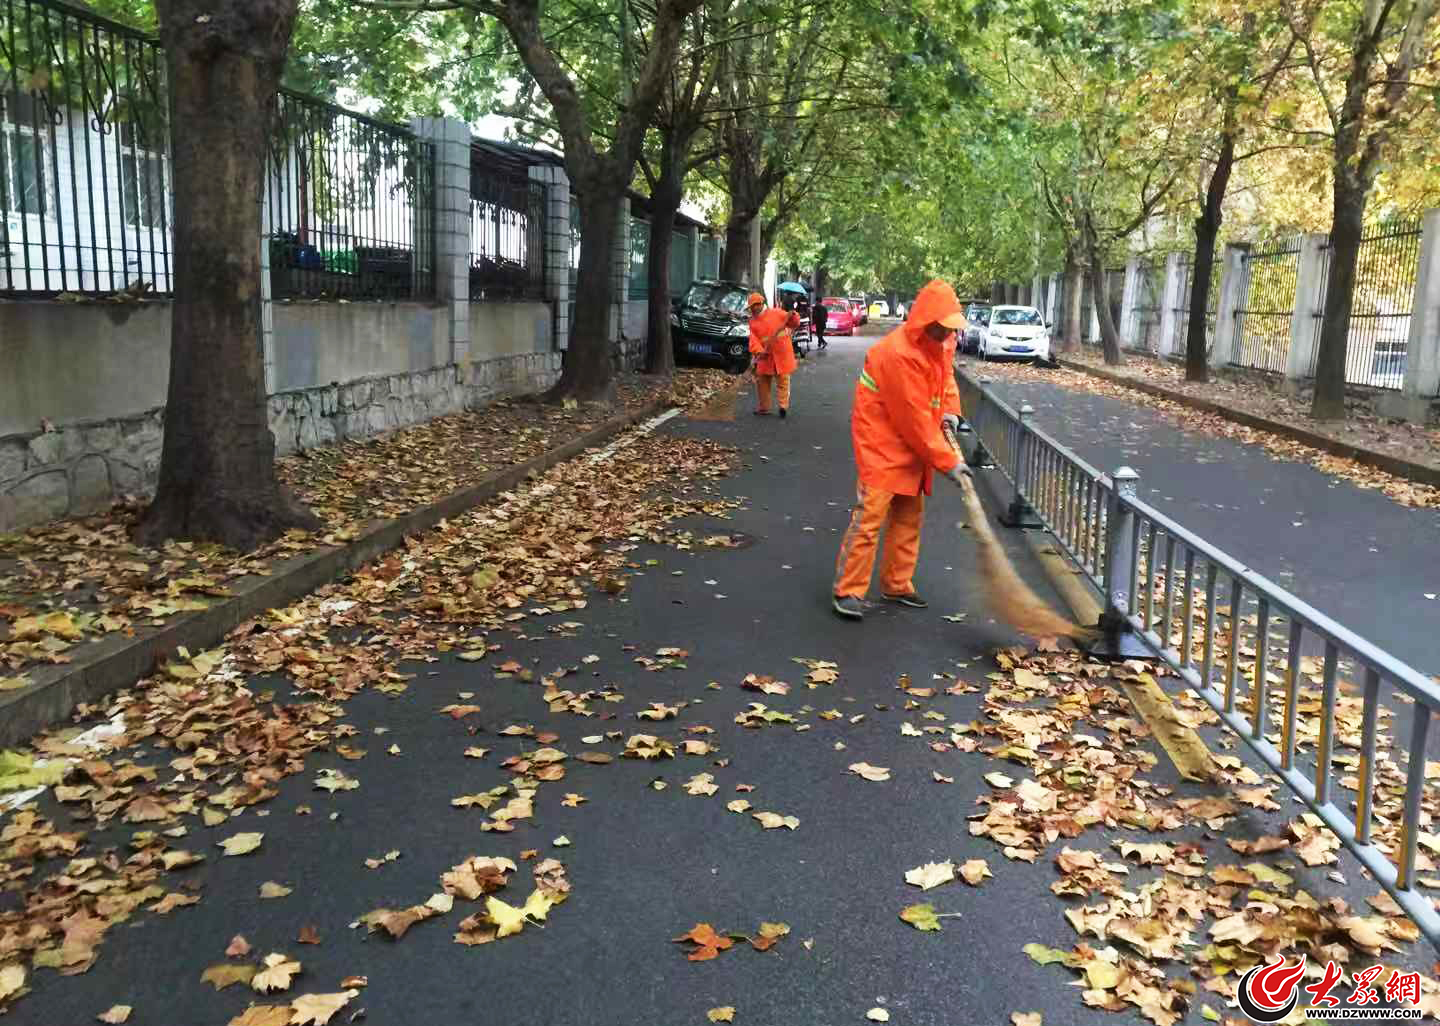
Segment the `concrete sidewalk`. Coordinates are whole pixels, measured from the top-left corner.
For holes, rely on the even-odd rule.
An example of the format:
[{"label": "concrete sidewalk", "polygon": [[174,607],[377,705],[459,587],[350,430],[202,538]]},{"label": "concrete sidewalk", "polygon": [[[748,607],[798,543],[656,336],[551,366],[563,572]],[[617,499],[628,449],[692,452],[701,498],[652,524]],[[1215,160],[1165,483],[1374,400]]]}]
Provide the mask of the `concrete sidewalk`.
[{"label": "concrete sidewalk", "polygon": [[1027,402],[1035,409],[1035,424],[1092,465],[1107,472],[1126,464],[1140,472],[1139,495],[1178,521],[1361,635],[1428,674],[1440,672],[1440,510],[1404,507],[1378,493],[1329,477],[1309,465],[1275,458],[1262,450],[1228,439],[1187,431],[1183,424],[1143,405],[1044,383],[1004,379],[1003,371],[988,375],[985,364],[968,363],[970,373],[991,379],[994,392],[1014,407]]}]

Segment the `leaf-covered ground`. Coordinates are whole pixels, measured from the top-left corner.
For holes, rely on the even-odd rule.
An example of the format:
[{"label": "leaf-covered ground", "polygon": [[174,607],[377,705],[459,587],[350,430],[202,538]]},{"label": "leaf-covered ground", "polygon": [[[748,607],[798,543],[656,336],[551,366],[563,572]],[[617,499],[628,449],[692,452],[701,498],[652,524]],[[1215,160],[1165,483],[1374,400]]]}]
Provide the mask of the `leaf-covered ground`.
[{"label": "leaf-covered ground", "polygon": [[[27,671],[39,665],[69,662],[83,643],[156,625],[225,596],[236,578],[266,574],[280,560],[351,539],[367,523],[404,514],[472,484],[488,474],[533,457],[597,426],[617,410],[599,407],[546,407],[522,400],[506,400],[477,411],[450,416],[378,437],[297,453],[280,460],[280,474],[321,518],[325,526],[319,533],[294,532],[259,551],[242,556],[215,546],[174,543],[159,551],[132,544],[128,531],[142,507],[136,502],[121,503],[101,515],[57,521],[0,537],[0,690],[23,688],[28,681]],[[732,388],[734,381],[722,372],[686,370],[669,385],[639,377],[623,378],[619,390],[621,408],[632,409],[665,395],[686,408],[703,406],[717,390]]]},{"label": "leaf-covered ground", "polygon": [[[1317,421],[1310,417],[1305,397],[1288,395],[1275,384],[1236,373],[1222,373],[1205,385],[1185,381],[1183,366],[1127,352],[1125,365],[1107,368],[1098,354],[1084,347],[1063,356],[1178,392],[1428,466],[1440,468],[1440,429],[1376,417],[1367,403],[1353,402],[1345,422]],[[1023,363],[972,363],[973,372],[1009,381],[1046,381],[1071,389],[1123,400],[1152,409],[1192,430],[1264,448],[1278,458],[1311,464],[1322,472],[1364,488],[1379,490],[1396,502],[1413,507],[1440,508],[1440,489],[1420,484],[1321,450],[1090,375],[1067,369],[1037,369]]]},{"label": "leaf-covered ground", "polygon": [[[918,586],[933,602],[929,611],[877,607],[862,625],[841,622],[828,610],[829,575],[854,486],[845,421],[863,344],[839,341],[798,374],[791,419],[741,417],[673,422],[610,452],[572,462],[290,607],[241,626],[221,648],[112,699],[97,718],[119,732],[84,745],[68,730],[36,741],[64,779],[0,823],[0,1004],[19,1022],[217,1023],[244,1026],[373,1022],[1044,1024],[1245,1021],[1229,1003],[1238,973],[1279,953],[1419,971],[1434,1014],[1433,951],[1296,804],[1217,733],[1195,699],[1177,695],[1178,715],[1211,740],[1221,775],[1211,783],[1181,780],[1126,696],[1146,666],[1101,666],[1059,644],[1014,638],[979,606],[959,496],[940,490],[932,501]],[[1394,809],[1394,763],[1382,768],[1381,812]],[[1433,886],[1435,838],[1427,833],[1420,874]],[[1337,754],[1354,756],[1347,718]]]}]

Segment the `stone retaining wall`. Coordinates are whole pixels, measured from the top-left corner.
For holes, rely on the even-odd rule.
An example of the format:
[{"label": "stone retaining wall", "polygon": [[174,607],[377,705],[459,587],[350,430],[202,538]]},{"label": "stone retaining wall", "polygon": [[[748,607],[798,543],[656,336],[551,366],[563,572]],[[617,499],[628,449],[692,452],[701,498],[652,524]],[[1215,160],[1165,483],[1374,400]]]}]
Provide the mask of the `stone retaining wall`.
[{"label": "stone retaining wall", "polygon": [[[269,419],[279,455],[350,439],[368,437],[486,404],[504,396],[536,393],[550,386],[559,376],[561,354],[549,352],[495,358],[461,367],[453,365],[277,394],[269,398]],[[156,485],[163,435],[163,408],[130,416],[91,422],[72,423],[48,431],[0,437],[0,531],[59,517],[99,511],[122,495],[148,496]]]}]

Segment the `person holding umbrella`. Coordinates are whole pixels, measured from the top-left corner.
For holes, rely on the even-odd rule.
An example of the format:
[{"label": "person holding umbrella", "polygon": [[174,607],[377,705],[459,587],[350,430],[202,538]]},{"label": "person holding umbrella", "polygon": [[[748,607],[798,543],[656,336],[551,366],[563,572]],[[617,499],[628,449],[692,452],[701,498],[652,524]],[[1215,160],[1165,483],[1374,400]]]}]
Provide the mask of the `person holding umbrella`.
[{"label": "person holding umbrella", "polygon": [[780,418],[787,418],[790,396],[790,376],[798,366],[789,332],[800,325],[797,314],[778,308],[767,309],[765,297],[757,291],[748,297],[747,304],[749,315],[749,349],[755,358],[755,372],[758,404],[755,415],[769,415],[772,387],[775,389]]}]

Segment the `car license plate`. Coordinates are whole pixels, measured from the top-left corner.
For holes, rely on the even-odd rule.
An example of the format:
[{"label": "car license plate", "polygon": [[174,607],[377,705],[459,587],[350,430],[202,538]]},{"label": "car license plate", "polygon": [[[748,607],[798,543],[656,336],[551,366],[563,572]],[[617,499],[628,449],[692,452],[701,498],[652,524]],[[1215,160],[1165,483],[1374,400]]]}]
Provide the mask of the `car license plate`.
[{"label": "car license plate", "polygon": [[711,348],[707,343],[693,342],[687,343],[687,351],[692,354],[703,355],[707,355],[711,353]]}]

